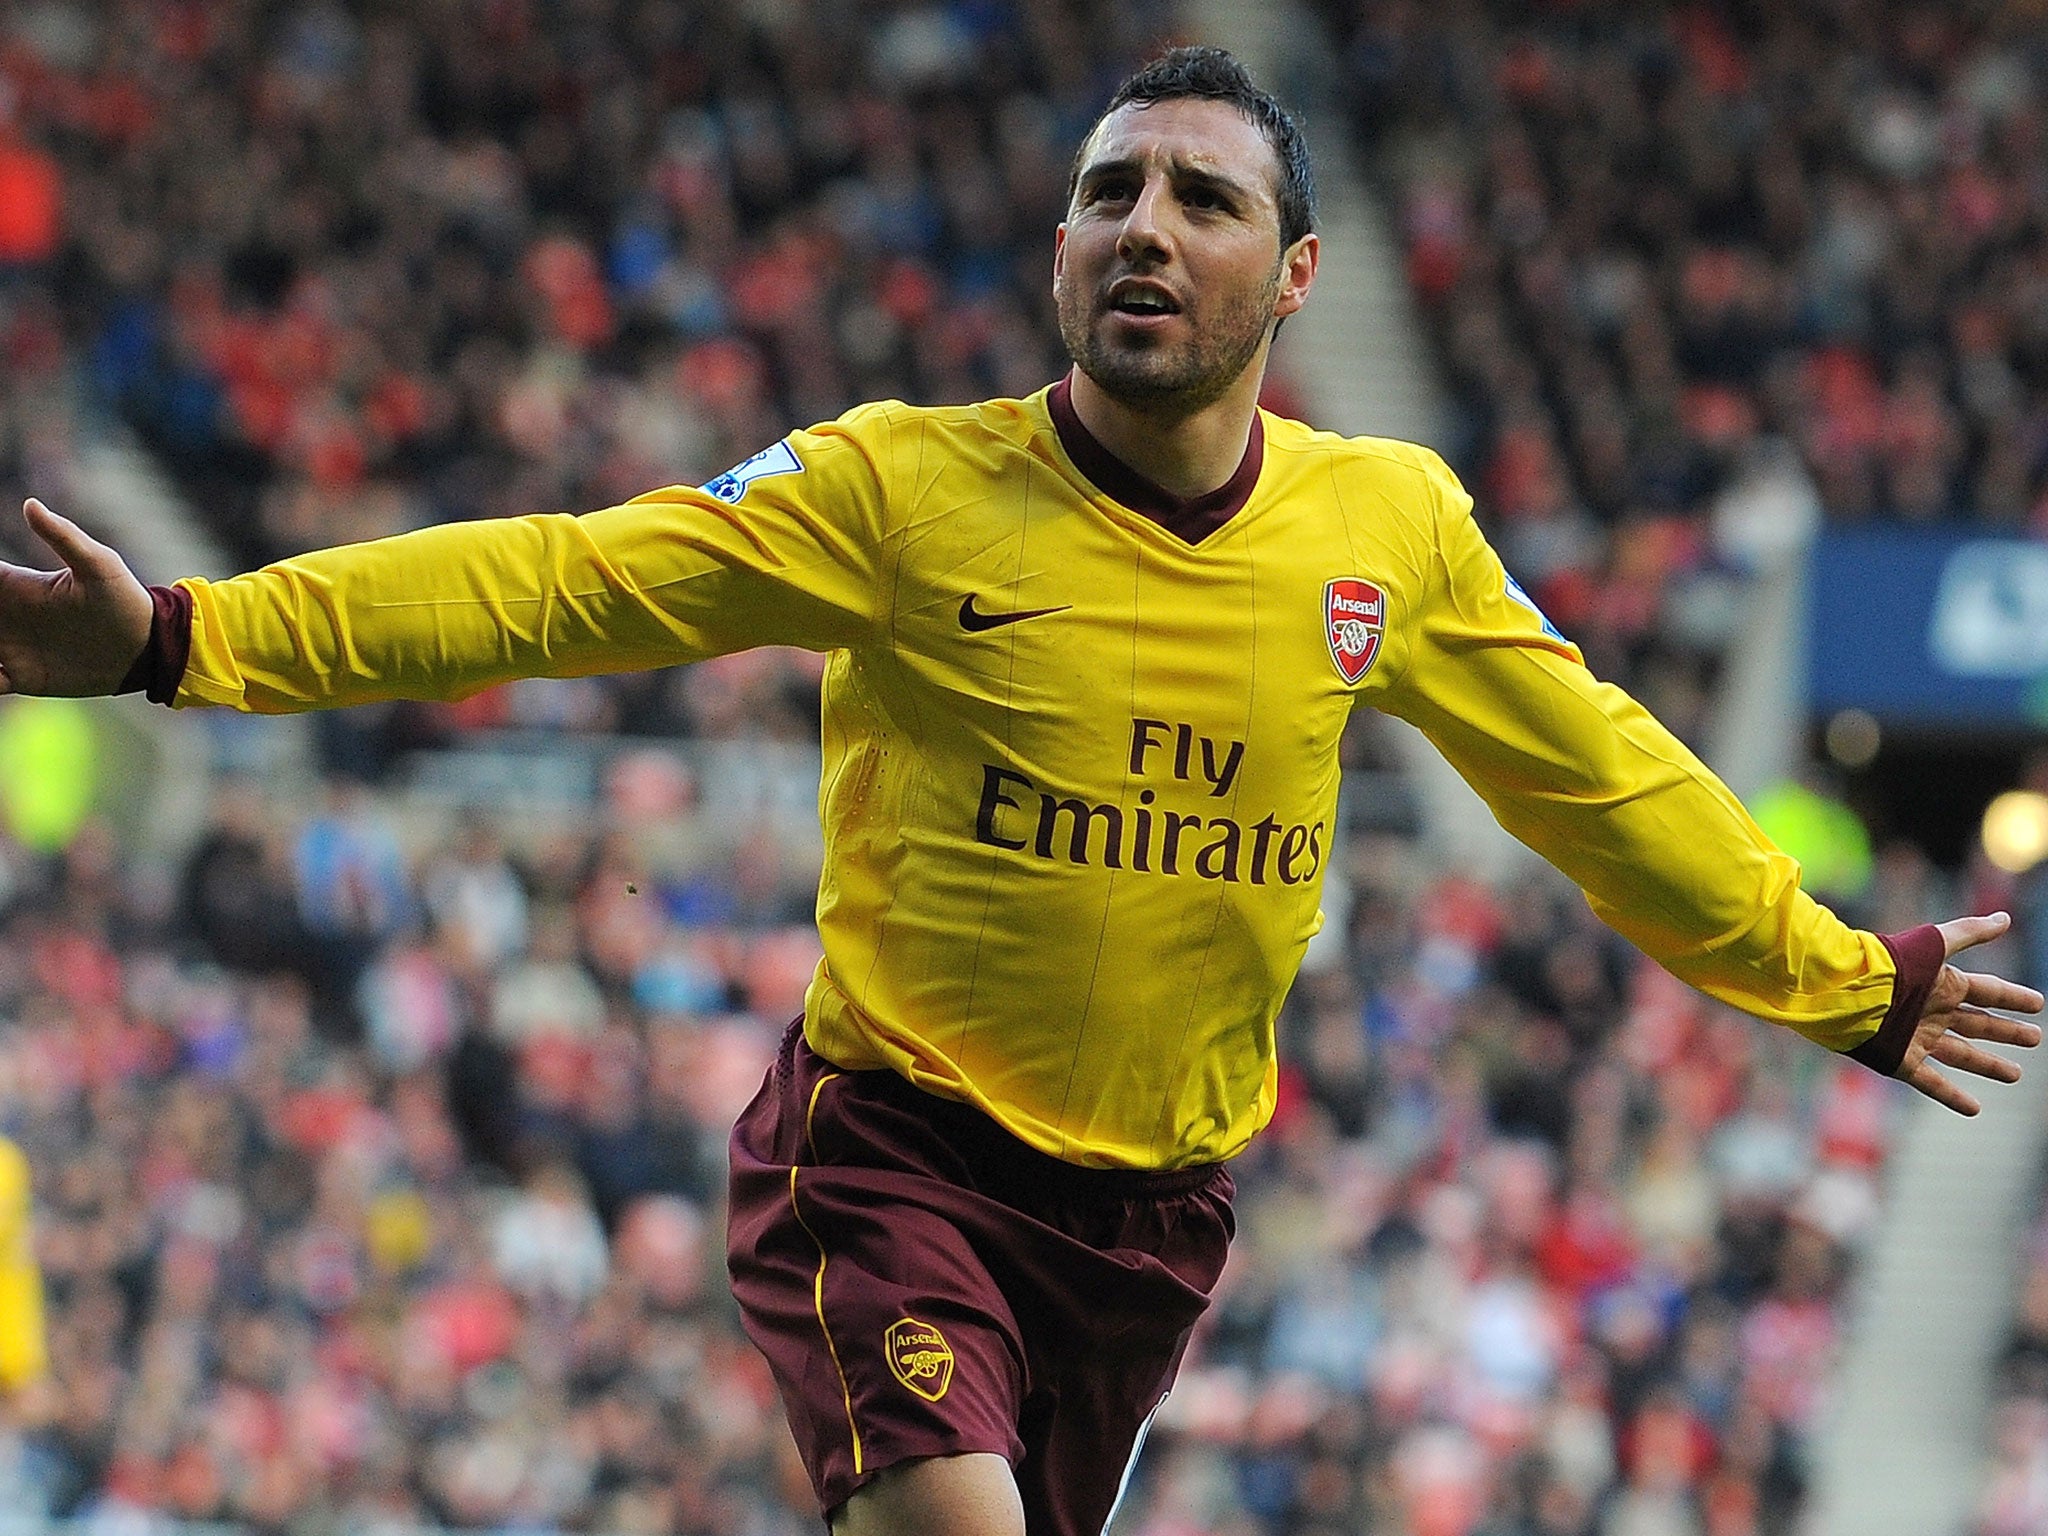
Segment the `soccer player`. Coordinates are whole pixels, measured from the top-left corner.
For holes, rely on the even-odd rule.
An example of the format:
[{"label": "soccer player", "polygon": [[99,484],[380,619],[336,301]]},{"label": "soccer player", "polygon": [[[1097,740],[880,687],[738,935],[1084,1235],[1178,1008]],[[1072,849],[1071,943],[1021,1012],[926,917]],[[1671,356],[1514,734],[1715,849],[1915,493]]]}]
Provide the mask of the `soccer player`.
[{"label": "soccer player", "polygon": [[1319,256],[1307,155],[1293,121],[1222,52],[1178,49],[1126,81],[1079,150],[1052,278],[1073,372],[1033,398],[934,408],[877,403],[778,442],[703,488],[667,487],[608,510],[446,526],[292,559],[236,579],[145,590],[114,553],[33,501],[29,523],[64,560],[55,573],[0,568],[0,672],[18,693],[145,691],[158,702],[276,711],[468,693],[512,678],[655,667],[771,642],[829,652],[822,692],[826,853],[816,912],[825,951],[800,1020],[733,1134],[729,1268],[747,1328],[771,1362],[822,1509],[839,1535],[1074,1536],[1100,1531],[1222,1263],[1231,1230],[1229,1165],[1273,1111],[1275,1017],[1320,914],[1347,716],[1364,705],[1416,722],[1516,833],[1571,875],[1612,925],[1700,989],[1898,1077],[1962,1114],[1978,1107],[1942,1068],[2010,1082],[2018,1069],[1975,1042],[2036,1043],[2038,1029],[1987,1009],[2039,1010],[2038,993],[1946,962],[2008,926],[2000,914],[1884,937],[1852,930],[1800,891],[1797,872],[1707,769],[1623,693],[1598,681],[1501,568],[1449,469],[1422,447],[1325,435],[1256,408],[1273,331],[1308,299]]}]

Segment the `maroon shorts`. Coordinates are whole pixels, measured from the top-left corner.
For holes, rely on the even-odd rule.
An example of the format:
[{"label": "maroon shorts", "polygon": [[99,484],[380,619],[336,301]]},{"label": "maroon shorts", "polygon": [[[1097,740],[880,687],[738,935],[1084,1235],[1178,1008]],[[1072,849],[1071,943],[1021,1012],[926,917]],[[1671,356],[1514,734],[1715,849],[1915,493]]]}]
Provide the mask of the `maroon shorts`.
[{"label": "maroon shorts", "polygon": [[1026,1147],[974,1108],[921,1092],[892,1071],[843,1072],[812,1053],[794,1024],[761,1090],[737,1122],[732,1139],[728,1266],[746,1330],[769,1360],[822,1511],[828,1514],[878,1471],[907,1460],[970,1452],[1002,1454],[1014,1469],[1032,1536],[1097,1536],[1108,1520],[1142,1429],[1169,1387],[1190,1329],[1205,1308],[1234,1230],[1231,1175],[1222,1164],[1158,1173],[1084,1169]]}]

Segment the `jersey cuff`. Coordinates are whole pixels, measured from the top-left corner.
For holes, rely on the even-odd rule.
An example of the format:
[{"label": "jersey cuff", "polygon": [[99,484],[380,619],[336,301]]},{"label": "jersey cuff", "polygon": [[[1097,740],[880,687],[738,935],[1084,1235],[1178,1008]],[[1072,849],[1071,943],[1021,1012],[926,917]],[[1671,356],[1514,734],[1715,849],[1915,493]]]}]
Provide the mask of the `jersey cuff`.
[{"label": "jersey cuff", "polygon": [[1885,1076],[1895,1075],[1905,1055],[1935,981],[1946,963],[1946,945],[1938,929],[1930,923],[1896,934],[1881,934],[1877,936],[1893,959],[1896,970],[1893,999],[1877,1031],[1870,1039],[1843,1053]]},{"label": "jersey cuff", "polygon": [[174,700],[189,660],[194,604],[191,594],[185,587],[151,585],[148,589],[152,599],[153,611],[148,641],[114,692],[121,694],[143,691],[151,702],[168,705]]}]

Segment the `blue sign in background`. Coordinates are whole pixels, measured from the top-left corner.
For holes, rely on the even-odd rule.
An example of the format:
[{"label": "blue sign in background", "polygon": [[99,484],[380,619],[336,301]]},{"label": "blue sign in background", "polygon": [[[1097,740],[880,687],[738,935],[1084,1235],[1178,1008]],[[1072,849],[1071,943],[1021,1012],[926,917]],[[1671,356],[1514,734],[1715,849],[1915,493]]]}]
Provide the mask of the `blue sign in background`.
[{"label": "blue sign in background", "polygon": [[2016,539],[1988,539],[1947,533],[1889,528],[1828,531],[1810,555],[1807,649],[1809,703],[1819,712],[1859,706],[1886,721],[2003,730],[2048,725],[2048,544]]}]

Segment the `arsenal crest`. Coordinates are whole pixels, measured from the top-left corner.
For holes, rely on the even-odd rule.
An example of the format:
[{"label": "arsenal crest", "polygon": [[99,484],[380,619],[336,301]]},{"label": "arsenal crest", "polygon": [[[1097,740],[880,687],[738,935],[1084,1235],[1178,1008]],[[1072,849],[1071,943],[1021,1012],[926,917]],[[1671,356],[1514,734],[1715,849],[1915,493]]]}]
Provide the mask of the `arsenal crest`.
[{"label": "arsenal crest", "polygon": [[891,1371],[902,1384],[921,1397],[935,1403],[945,1395],[954,1367],[954,1354],[937,1327],[906,1316],[890,1326],[885,1333],[885,1354]]},{"label": "arsenal crest", "polygon": [[1379,652],[1385,621],[1385,595],[1382,589],[1362,578],[1335,578],[1326,583],[1325,600],[1326,635],[1337,671],[1347,684],[1357,684],[1372,666]]}]

